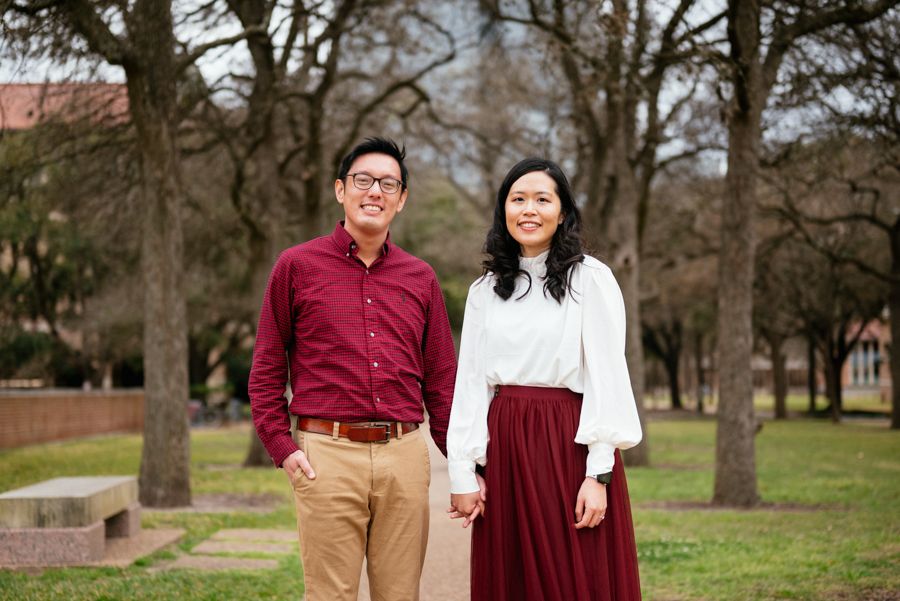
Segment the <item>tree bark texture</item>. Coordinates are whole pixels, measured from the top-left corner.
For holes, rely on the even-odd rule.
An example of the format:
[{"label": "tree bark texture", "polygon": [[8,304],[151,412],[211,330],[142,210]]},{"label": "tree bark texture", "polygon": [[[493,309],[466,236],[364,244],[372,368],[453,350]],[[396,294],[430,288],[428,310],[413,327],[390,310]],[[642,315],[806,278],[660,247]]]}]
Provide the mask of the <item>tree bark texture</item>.
[{"label": "tree bark texture", "polygon": [[890,429],[900,429],[900,219],[897,219],[890,228],[891,256],[892,254],[891,271],[892,280],[888,301],[890,317],[891,347],[889,353],[889,366],[892,384],[891,413]]},{"label": "tree bark texture", "polygon": [[624,90],[620,80],[625,64],[623,39],[628,17],[628,5],[624,0],[614,0],[615,23],[610,28],[610,44],[608,53],[610,74],[607,81],[608,135],[611,163],[609,167],[607,204],[612,207],[610,227],[611,239],[614,243],[610,264],[622,291],[626,313],[626,358],[642,430],[645,434],[645,440],[622,455],[626,464],[632,466],[646,466],[650,464],[649,449],[646,440],[646,419],[643,401],[645,392],[645,373],[640,314],[639,280],[638,208],[639,192],[634,172],[628,159],[630,143],[627,139]]},{"label": "tree bark texture", "polygon": [[816,347],[814,335],[811,332],[808,336],[808,383],[809,405],[809,413],[814,414],[816,410],[817,382],[816,381]]},{"label": "tree bark texture", "polygon": [[718,324],[719,354],[719,403],[717,417],[716,467],[713,502],[717,505],[748,507],[758,504],[755,464],[755,423],[751,363],[753,342],[752,311],[754,268],[757,171],[761,130],[761,116],[765,97],[763,93],[760,60],[760,4],[754,0],[732,0],[729,4],[728,34],[731,46],[734,95],[728,115],[729,145],[725,196],[722,209],[721,243],[719,261]]},{"label": "tree bark texture", "polygon": [[679,378],[678,369],[679,365],[678,356],[676,355],[674,359],[670,356],[666,361],[666,369],[668,376],[670,388],[670,393],[672,401],[672,409],[682,409],[682,405],[680,395]]},{"label": "tree bark texture", "polygon": [[135,3],[131,30],[134,54],[125,64],[129,101],[140,147],[144,214],[141,263],[145,289],[144,349],[145,395],[144,441],[139,480],[140,503],[153,507],[190,505],[190,445],[188,407],[188,339],[183,267],[183,236],[181,214],[183,199],[176,135],[176,73],[173,28],[170,3],[156,0],[141,0]]},{"label": "tree bark texture", "polygon": [[889,362],[892,386],[892,408],[890,429],[900,429],[900,287],[895,282],[889,298],[889,309],[891,313],[891,335],[892,345],[890,351]]},{"label": "tree bark texture", "polygon": [[[249,160],[256,174],[252,214],[246,210],[242,217],[249,229],[250,273],[250,286],[254,315],[258,315],[264,296],[270,272],[284,246],[283,240],[285,196],[274,132],[275,110],[279,76],[275,60],[273,44],[268,36],[263,34],[249,37],[247,43],[254,65],[254,87],[248,99],[248,117],[244,132],[245,147],[253,149]],[[245,2],[231,0],[229,4],[245,28],[263,26],[266,14],[265,2]],[[247,467],[271,466],[271,460],[261,441],[255,428],[251,428],[249,445],[243,465]]]},{"label": "tree bark texture", "polygon": [[836,359],[834,355],[833,340],[830,339],[826,341],[826,355],[824,363],[824,372],[826,383],[826,395],[829,400],[829,405],[828,410],[833,423],[840,423],[842,411],[842,388],[840,378],[840,371],[843,362]]},{"label": "tree bark texture", "polygon": [[766,332],[765,337],[769,344],[772,364],[773,376],[774,413],[775,419],[787,419],[787,414],[786,406],[787,382],[785,364],[785,359],[782,351],[784,340],[783,336],[774,332]]},{"label": "tree bark texture", "polygon": [[703,334],[698,331],[695,335],[695,344],[694,349],[697,374],[697,389],[696,393],[697,399],[697,412],[703,415],[704,409],[704,398],[706,382],[705,381],[705,375],[703,367]]}]

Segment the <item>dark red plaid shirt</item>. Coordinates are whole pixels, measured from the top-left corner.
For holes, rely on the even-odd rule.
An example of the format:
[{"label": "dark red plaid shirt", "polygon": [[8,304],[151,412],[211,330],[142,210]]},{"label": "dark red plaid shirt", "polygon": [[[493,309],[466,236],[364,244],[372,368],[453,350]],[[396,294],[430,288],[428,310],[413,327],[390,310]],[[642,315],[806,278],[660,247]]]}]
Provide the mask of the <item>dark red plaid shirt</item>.
[{"label": "dark red plaid shirt", "polygon": [[339,222],[332,234],[283,251],[270,275],[258,325],[249,388],[254,424],[267,451],[277,466],[298,448],[291,437],[285,388],[289,372],[293,397],[289,411],[296,415],[345,422],[380,421],[423,422],[423,404],[429,410],[431,435],[443,454],[455,378],[456,361],[447,314],[438,282],[430,266],[386,240],[382,254],[367,268],[357,256],[357,245]]}]

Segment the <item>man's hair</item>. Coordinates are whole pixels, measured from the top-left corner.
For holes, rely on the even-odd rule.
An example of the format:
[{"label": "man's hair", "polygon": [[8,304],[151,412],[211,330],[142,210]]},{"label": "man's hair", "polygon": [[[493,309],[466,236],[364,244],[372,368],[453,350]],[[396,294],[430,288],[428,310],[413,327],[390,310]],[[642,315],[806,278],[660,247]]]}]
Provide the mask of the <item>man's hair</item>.
[{"label": "man's hair", "polygon": [[382,154],[387,155],[393,158],[398,162],[400,169],[403,188],[406,189],[408,180],[408,172],[404,162],[406,154],[405,145],[401,148],[391,139],[379,137],[370,137],[355,147],[343,158],[339,170],[338,179],[344,181],[355,160],[359,157],[368,154]]}]

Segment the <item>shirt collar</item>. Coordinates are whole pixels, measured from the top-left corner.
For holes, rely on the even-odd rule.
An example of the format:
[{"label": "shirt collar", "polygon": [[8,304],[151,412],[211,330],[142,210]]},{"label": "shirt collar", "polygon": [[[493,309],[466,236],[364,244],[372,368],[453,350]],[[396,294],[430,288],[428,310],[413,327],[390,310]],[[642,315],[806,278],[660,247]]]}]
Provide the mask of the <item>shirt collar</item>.
[{"label": "shirt collar", "polygon": [[[358,246],[351,235],[344,229],[344,220],[338,222],[331,237],[336,245],[341,251],[355,256],[358,251]],[[393,246],[389,231],[383,246],[383,255],[386,259],[389,255]]]}]

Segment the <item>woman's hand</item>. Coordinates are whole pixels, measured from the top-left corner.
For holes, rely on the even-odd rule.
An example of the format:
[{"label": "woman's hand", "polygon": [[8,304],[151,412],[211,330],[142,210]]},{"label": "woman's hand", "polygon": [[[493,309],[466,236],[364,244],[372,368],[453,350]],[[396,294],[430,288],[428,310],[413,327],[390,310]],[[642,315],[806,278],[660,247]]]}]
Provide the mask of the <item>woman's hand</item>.
[{"label": "woman's hand", "polygon": [[576,518],[576,529],[598,526],[605,517],[607,506],[607,494],[606,485],[599,482],[594,477],[586,477],[581,486],[577,498],[575,514]]},{"label": "woman's hand", "polygon": [[479,516],[485,514],[486,493],[487,491],[486,484],[481,475],[476,473],[476,477],[480,490],[476,492],[463,494],[451,494],[451,507],[447,511],[450,515],[450,519],[465,518],[462,525],[464,529]]}]

